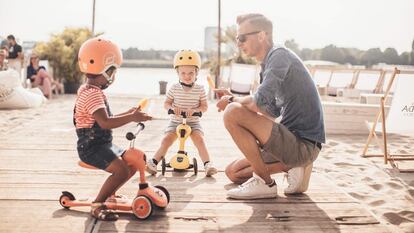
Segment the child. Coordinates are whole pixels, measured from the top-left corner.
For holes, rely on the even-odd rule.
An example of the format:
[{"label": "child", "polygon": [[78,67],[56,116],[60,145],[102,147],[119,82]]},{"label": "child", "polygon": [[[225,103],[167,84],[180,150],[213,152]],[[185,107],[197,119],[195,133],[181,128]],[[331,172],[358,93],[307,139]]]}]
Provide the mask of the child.
[{"label": "child", "polygon": [[109,198],[115,198],[115,192],[128,180],[135,174],[136,170],[129,167],[120,157],[125,152],[112,143],[112,129],[117,128],[130,122],[138,122],[151,120],[151,117],[140,111],[140,109],[133,108],[126,112],[118,115],[112,115],[105,95],[102,90],[107,88],[115,80],[115,73],[122,63],[122,55],[120,50],[117,45],[108,40],[100,38],[92,38],[83,43],[79,51],[78,59],[81,72],[86,75],[87,81],[79,89],[74,111],[74,123],[76,127],[76,132],[78,137],[77,148],[80,159],[84,162],[88,164],[111,173],[101,188],[98,195],[91,205],[91,215],[100,220],[117,220],[119,216],[102,204]]},{"label": "child", "polygon": [[148,172],[154,175],[157,173],[157,164],[165,155],[168,149],[174,142],[177,138],[175,130],[177,126],[182,123],[181,111],[187,113],[187,124],[191,127],[192,131],[190,136],[199,153],[204,165],[206,176],[214,175],[217,171],[210,161],[209,155],[203,138],[203,133],[199,117],[190,116],[195,112],[203,112],[207,111],[207,101],[205,92],[203,86],[199,85],[195,83],[197,74],[201,64],[201,60],[199,54],[196,52],[188,50],[182,50],[175,55],[174,62],[174,69],[176,69],[179,79],[179,83],[174,84],[169,90],[164,105],[165,110],[173,109],[176,115],[171,115],[170,121],[165,131],[165,135],[159,148],[152,159],[148,159],[147,164],[147,172]]}]

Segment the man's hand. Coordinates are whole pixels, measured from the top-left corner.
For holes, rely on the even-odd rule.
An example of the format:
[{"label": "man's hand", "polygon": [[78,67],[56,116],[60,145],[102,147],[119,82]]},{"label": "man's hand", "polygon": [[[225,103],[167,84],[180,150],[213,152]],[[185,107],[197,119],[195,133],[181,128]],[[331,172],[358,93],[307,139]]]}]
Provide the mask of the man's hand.
[{"label": "man's hand", "polygon": [[218,112],[224,111],[227,105],[230,103],[229,100],[232,96],[233,95],[225,95],[221,97],[219,101],[218,101],[216,105],[218,109]]},{"label": "man's hand", "polygon": [[227,89],[214,89],[214,91],[219,99],[220,98],[221,98],[226,95],[232,95],[230,91]]}]

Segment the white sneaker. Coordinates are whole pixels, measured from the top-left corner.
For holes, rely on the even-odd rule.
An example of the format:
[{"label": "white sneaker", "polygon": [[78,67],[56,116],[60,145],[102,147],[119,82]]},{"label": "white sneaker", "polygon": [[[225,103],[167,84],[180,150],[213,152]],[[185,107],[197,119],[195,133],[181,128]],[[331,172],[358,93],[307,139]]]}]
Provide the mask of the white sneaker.
[{"label": "white sneaker", "polygon": [[308,189],[310,177],[312,171],[313,163],[310,163],[310,164],[304,167],[296,167],[292,168],[288,171],[286,175],[287,177],[288,186],[284,191],[285,194],[296,194],[305,192]]},{"label": "white sneaker", "polygon": [[206,176],[209,177],[217,173],[217,170],[212,163],[213,162],[207,162],[204,166]]},{"label": "white sneaker", "polygon": [[152,158],[151,158],[147,160],[146,165],[146,171],[152,175],[155,175],[157,172],[157,165],[153,162]]},{"label": "white sneaker", "polygon": [[244,183],[236,188],[232,189],[227,192],[227,197],[235,199],[256,199],[269,198],[273,198],[277,197],[277,186],[275,182],[270,188],[265,182],[262,178],[253,173],[253,177],[248,180]]}]

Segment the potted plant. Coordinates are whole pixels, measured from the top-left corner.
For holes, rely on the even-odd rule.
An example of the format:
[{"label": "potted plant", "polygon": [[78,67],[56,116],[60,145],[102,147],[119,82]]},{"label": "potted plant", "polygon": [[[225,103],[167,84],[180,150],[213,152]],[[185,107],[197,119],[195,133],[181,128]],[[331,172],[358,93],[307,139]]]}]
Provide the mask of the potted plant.
[{"label": "potted plant", "polygon": [[52,34],[51,39],[47,42],[38,43],[33,50],[39,55],[41,59],[47,59],[52,67],[54,76],[61,81],[63,81],[65,89],[65,93],[75,93],[84,80],[83,76],[78,67],[78,59],[77,57],[79,49],[83,42],[92,37],[92,32],[86,28],[65,28],[64,32],[57,34]]}]

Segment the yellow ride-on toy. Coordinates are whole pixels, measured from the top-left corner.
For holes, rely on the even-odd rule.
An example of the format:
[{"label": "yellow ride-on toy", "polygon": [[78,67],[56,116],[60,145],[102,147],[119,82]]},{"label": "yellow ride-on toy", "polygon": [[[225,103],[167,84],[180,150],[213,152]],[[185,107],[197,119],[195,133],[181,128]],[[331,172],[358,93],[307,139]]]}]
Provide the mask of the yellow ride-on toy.
[{"label": "yellow ride-on toy", "polygon": [[[194,163],[190,164],[190,160],[186,151],[185,150],[185,143],[187,139],[191,134],[191,127],[186,124],[186,120],[187,116],[185,112],[182,112],[182,123],[176,127],[176,133],[179,140],[179,149],[177,153],[171,159],[167,164],[165,158],[162,159],[162,175],[165,175],[166,167],[172,168],[176,171],[183,171],[189,169],[193,169],[196,176],[198,172],[197,159],[193,156],[193,162]],[[202,117],[202,112],[196,112],[191,115],[196,116]],[[168,112],[168,114],[175,114],[171,108]]]}]

